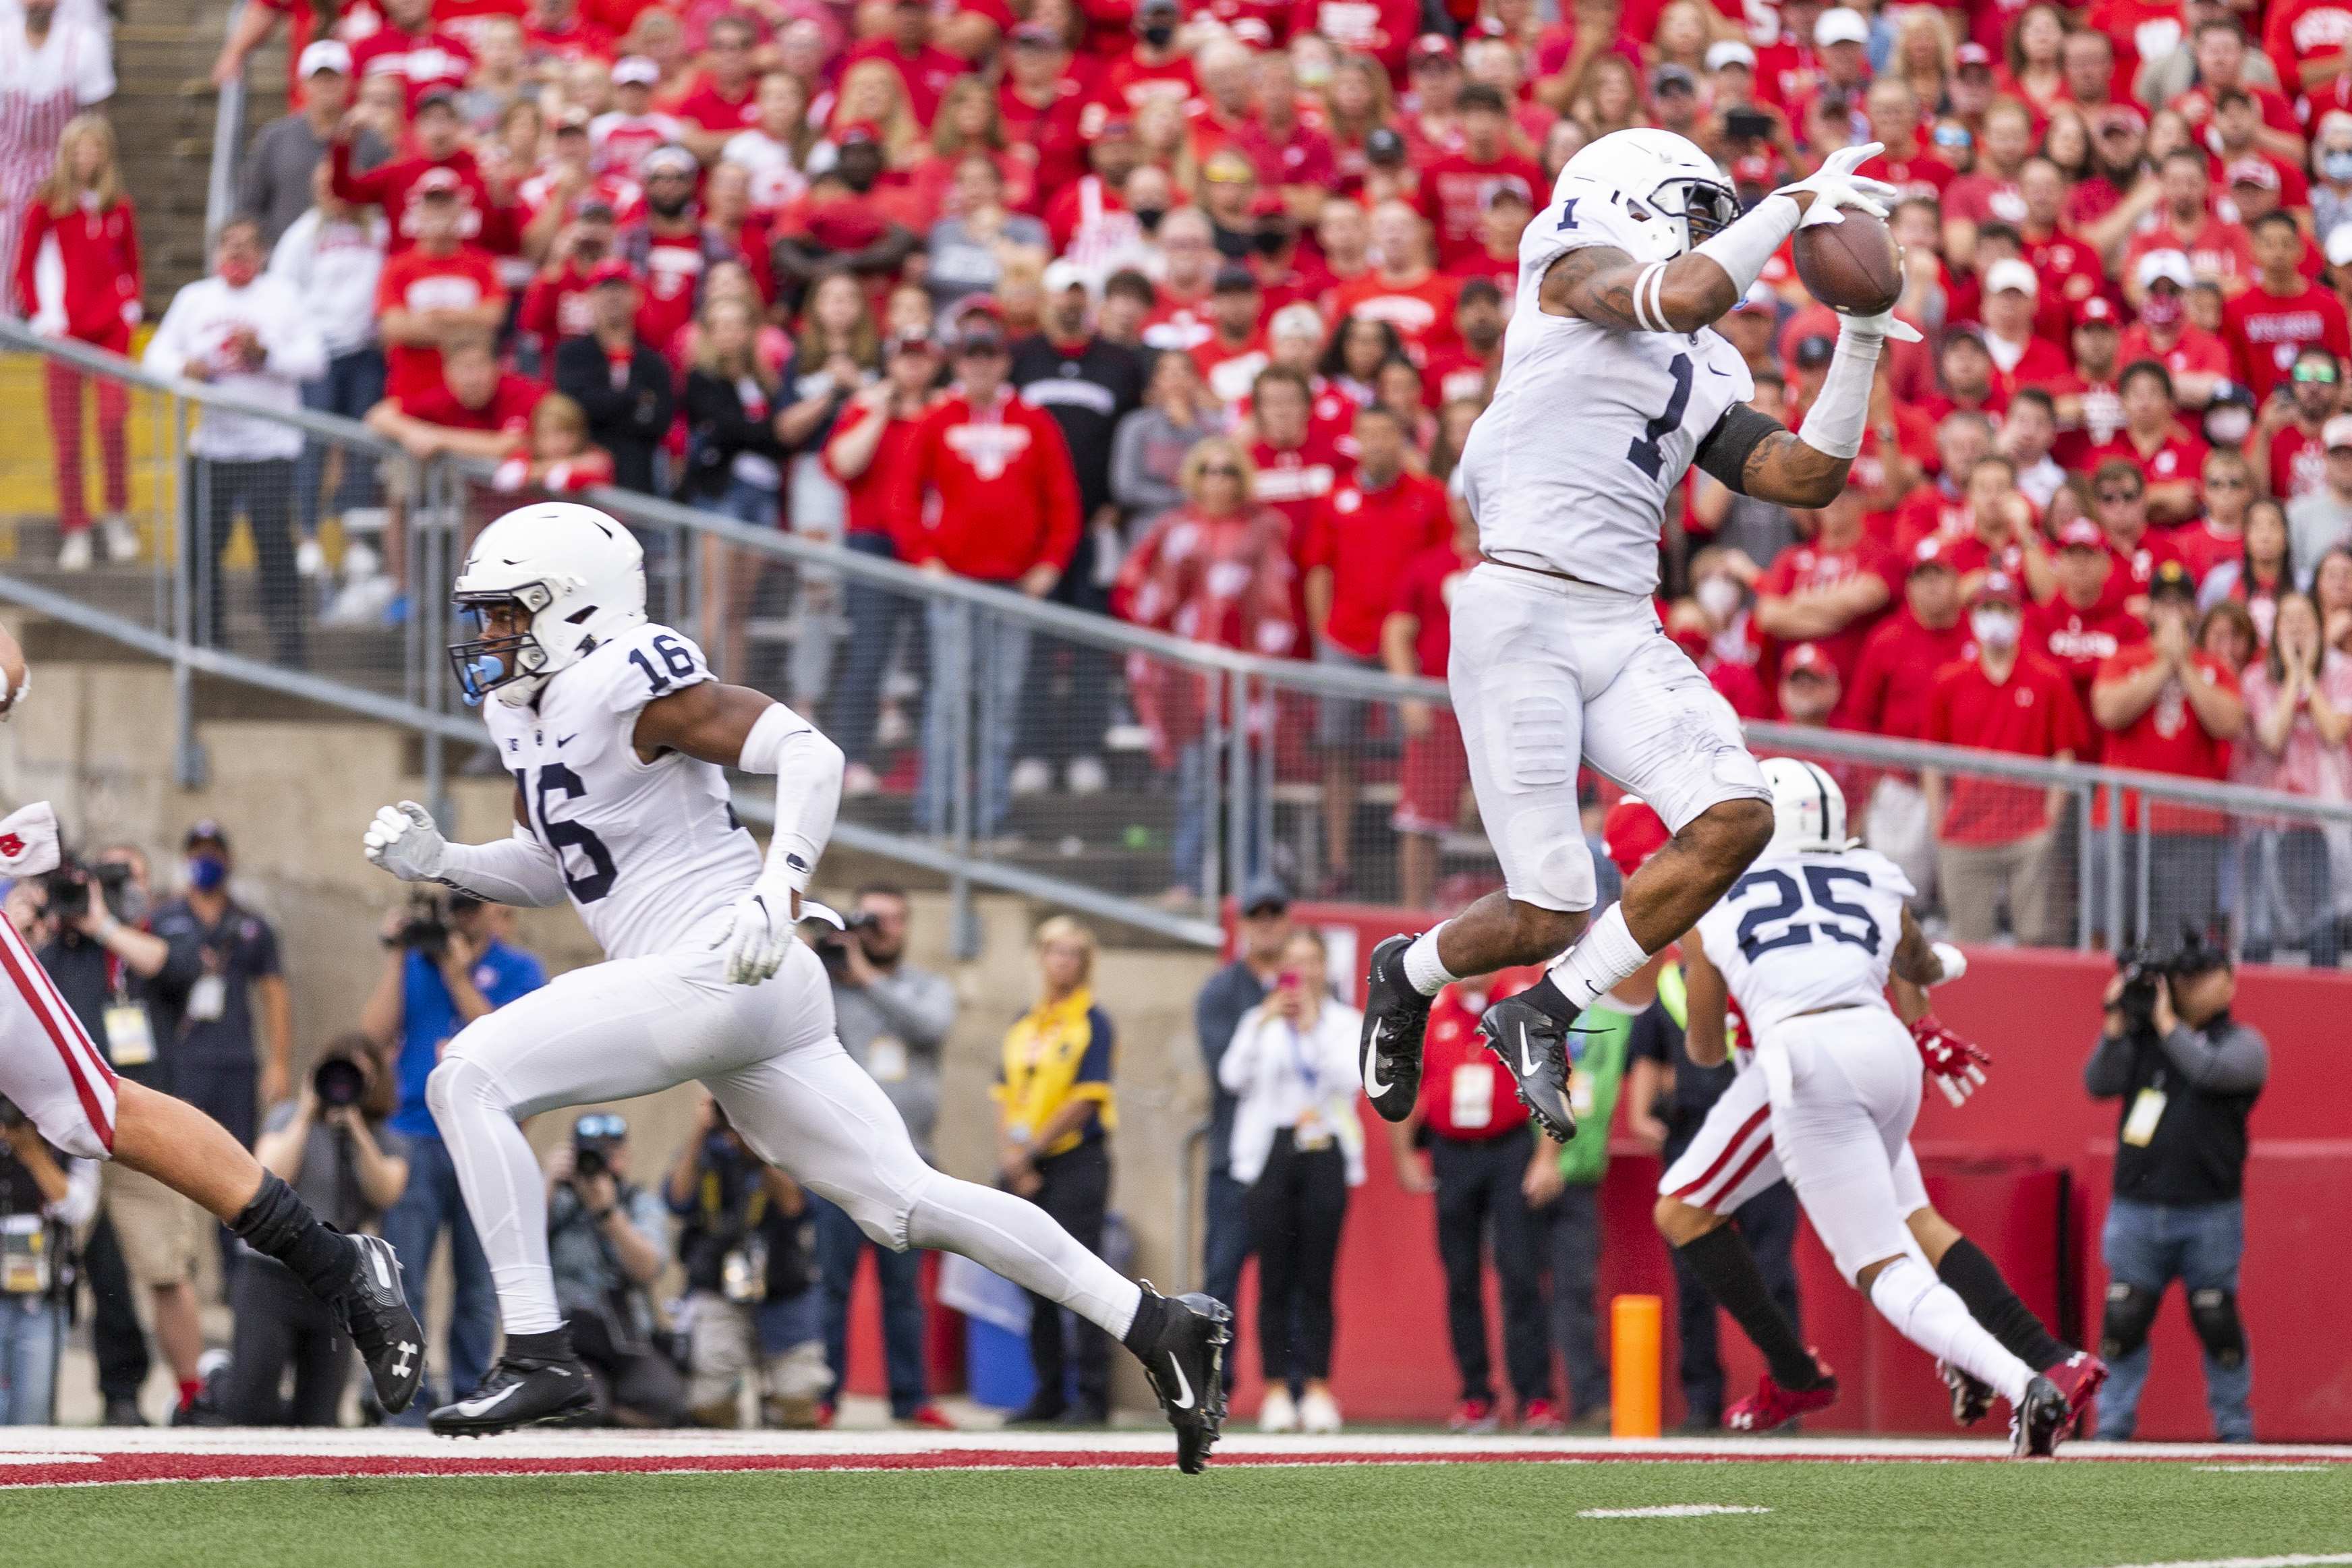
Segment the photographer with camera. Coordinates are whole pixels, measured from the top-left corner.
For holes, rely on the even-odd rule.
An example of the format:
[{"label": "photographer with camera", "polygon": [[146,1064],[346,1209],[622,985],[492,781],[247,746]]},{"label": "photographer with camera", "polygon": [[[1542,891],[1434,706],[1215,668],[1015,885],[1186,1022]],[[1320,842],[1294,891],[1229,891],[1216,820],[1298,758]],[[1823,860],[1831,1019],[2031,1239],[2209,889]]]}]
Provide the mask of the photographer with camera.
[{"label": "photographer with camera", "polygon": [[[901,1117],[918,1152],[929,1163],[940,1099],[940,1051],[958,1013],[956,995],[949,979],[905,963],[909,906],[903,888],[873,883],[858,890],[845,932],[813,923],[817,952],[825,964],[836,1011],[836,1030],[851,1058],[877,1081]],[[919,1292],[921,1251],[896,1252],[872,1242],[842,1208],[812,1192],[805,1195],[814,1221],[816,1257],[823,1281],[824,1335],[831,1375],[823,1403],[828,1412],[837,1404],[845,1366],[848,1303],[861,1256],[870,1248],[876,1258],[891,1408],[894,1419],[919,1427],[945,1428],[951,1425],[929,1400],[925,1360],[925,1314]]]},{"label": "photographer with camera", "polygon": [[[254,1152],[260,1164],[293,1186],[316,1213],[347,1234],[375,1225],[400,1197],[409,1176],[404,1139],[383,1125],[393,1107],[393,1085],[376,1044],[363,1033],[351,1032],[329,1041],[296,1097],[270,1108]],[[333,1427],[352,1364],[352,1343],[332,1312],[278,1261],[248,1249],[233,1282],[234,1333],[231,1363],[220,1396],[220,1414],[230,1426]],[[281,1381],[290,1363],[294,1375],[291,1405],[279,1396]]]},{"label": "photographer with camera", "polygon": [[[149,1008],[152,983],[169,960],[169,944],[142,927],[150,909],[145,855],[129,845],[113,845],[87,863],[73,860],[23,885],[46,916],[37,935],[26,933],[41,966],[117,1075],[163,1093],[173,1092],[172,1063]],[[193,1274],[208,1227],[200,1207],[158,1181],[116,1162],[100,1166],[100,1221],[88,1238],[82,1262],[95,1302],[93,1338],[106,1420],[110,1425],[143,1426],[136,1400],[152,1364],[131,1297],[134,1282],[150,1291],[157,1340],[181,1389],[181,1416],[194,1416],[202,1389],[196,1365],[204,1348]]]},{"label": "photographer with camera", "polygon": [[290,999],[281,970],[277,934],[266,918],[235,903],[228,886],[234,863],[226,833],[209,818],[194,823],[184,839],[186,893],[155,909],[149,927],[168,944],[168,957],[151,988],[158,1034],[170,1042],[173,1093],[205,1112],[250,1149],[257,1136],[259,1104],[274,1104],[292,1093]]},{"label": "photographer with camera", "polygon": [[[436,1242],[445,1226],[449,1228],[454,1291],[446,1351],[451,1394],[458,1396],[478,1385],[489,1364],[497,1324],[496,1299],[488,1264],[462,1197],[450,1155],[425,1101],[425,1082],[453,1038],[465,1025],[543,986],[545,972],[538,957],[506,942],[511,912],[452,892],[445,899],[422,889],[387,916],[381,936],[386,954],[375,985],[360,1015],[360,1030],[394,1058],[394,1110],[387,1125],[408,1144],[409,1179],[400,1200],[384,1218],[382,1231],[400,1257],[412,1310],[423,1322],[425,1284]],[[418,1400],[402,1424],[420,1425],[431,1400]]]},{"label": "photographer with camera", "polygon": [[2236,978],[2226,951],[2204,946],[2192,932],[2179,952],[2167,956],[2125,954],[2106,991],[2104,1032],[2084,1072],[2092,1097],[2122,1100],[2113,1198],[2101,1241],[2110,1274],[2099,1354],[2113,1370],[2098,1405],[2097,1438],[2119,1441],[2130,1438],[2152,1359],[2147,1339],[2167,1286],[2177,1277],[2184,1284],[2191,1326],[2202,1345],[2207,1401],[2221,1441],[2252,1442],[2251,1357],[2236,1300],[2243,1238],[2242,1177],[2247,1151],[2247,1118],[2266,1081],[2269,1053],[2263,1035],[2230,1016]]},{"label": "photographer with camera", "polygon": [[49,1425],[53,1423],[56,1368],[68,1324],[68,1304],[78,1281],[71,1237],[96,1214],[100,1192],[99,1162],[71,1157],[49,1145],[15,1104],[0,1097],[0,1426]]},{"label": "photographer with camera", "polygon": [[705,1094],[693,1131],[668,1175],[667,1192],[671,1212],[682,1220],[677,1251],[688,1286],[681,1327],[688,1346],[688,1416],[698,1425],[727,1428],[738,1426],[737,1387],[752,1378],[760,1397],[761,1426],[813,1429],[825,1421],[821,1400],[834,1380],[825,1362],[822,1294],[815,1287],[809,1194],[783,1172],[765,1164],[747,1148],[716,1100]]},{"label": "photographer with camera", "polygon": [[572,1139],[551,1151],[545,1165],[550,1260],[557,1298],[575,1351],[591,1374],[596,1402],[593,1417],[580,1424],[661,1428],[679,1425],[685,1410],[677,1367],[656,1344],[656,1322],[649,1288],[664,1270],[669,1241],[670,1221],[661,1195],[627,1180],[630,1153],[626,1118],[609,1113],[590,1113],[576,1118]]}]

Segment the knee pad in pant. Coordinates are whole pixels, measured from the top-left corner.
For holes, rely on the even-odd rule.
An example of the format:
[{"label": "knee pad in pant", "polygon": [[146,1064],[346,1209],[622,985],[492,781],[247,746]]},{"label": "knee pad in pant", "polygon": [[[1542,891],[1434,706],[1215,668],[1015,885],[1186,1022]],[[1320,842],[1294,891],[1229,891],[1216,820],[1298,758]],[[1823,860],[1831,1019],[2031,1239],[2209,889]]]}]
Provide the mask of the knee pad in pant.
[{"label": "knee pad in pant", "polygon": [[2242,1324],[2238,1313],[2234,1291],[2220,1289],[2191,1291],[2188,1297],[2189,1314],[2196,1334],[2218,1365],[2232,1371],[2243,1364],[2247,1347]]},{"label": "knee pad in pant", "polygon": [[921,1185],[907,1191],[863,1190],[827,1186],[820,1187],[821,1195],[841,1208],[872,1242],[901,1254],[916,1244],[911,1233],[914,1211],[933,1179],[929,1175]]},{"label": "knee pad in pant", "polygon": [[454,1055],[445,1058],[428,1075],[425,1096],[427,1106],[446,1134],[451,1112],[467,1103],[506,1111],[504,1097],[488,1069],[466,1057]]},{"label": "knee pad in pant", "polygon": [[2146,1342],[2161,1300],[2161,1292],[2120,1281],[2112,1281],[2107,1288],[2099,1354],[2110,1363],[2136,1352]]}]

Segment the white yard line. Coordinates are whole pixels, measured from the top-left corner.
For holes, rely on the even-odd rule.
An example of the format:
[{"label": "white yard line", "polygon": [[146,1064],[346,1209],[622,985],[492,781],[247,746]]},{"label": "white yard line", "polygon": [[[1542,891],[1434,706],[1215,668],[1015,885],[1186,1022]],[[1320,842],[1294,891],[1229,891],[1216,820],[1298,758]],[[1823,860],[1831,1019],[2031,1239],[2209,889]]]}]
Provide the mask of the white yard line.
[{"label": "white yard line", "polygon": [[1624,1509],[1595,1509],[1580,1511],[1577,1517],[1587,1519],[1675,1519],[1722,1515],[1768,1514],[1772,1510],[1759,1506],[1698,1504],[1675,1504]]}]

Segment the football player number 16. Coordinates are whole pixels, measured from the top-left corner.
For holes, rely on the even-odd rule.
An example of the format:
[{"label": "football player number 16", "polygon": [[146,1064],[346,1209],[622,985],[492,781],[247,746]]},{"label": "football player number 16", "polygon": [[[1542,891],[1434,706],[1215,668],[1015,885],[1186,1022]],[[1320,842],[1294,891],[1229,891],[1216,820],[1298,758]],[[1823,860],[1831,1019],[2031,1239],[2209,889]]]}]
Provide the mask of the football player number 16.
[{"label": "football player number 16", "polygon": [[[610,893],[617,874],[614,862],[607,848],[592,830],[579,822],[551,819],[549,813],[550,796],[559,793],[565,799],[578,799],[586,793],[583,782],[565,765],[557,761],[537,768],[535,782],[530,769],[516,769],[513,774],[541,840],[555,852],[571,895],[583,904],[597,902]],[[574,877],[567,849],[574,849],[585,855],[593,869],[589,875]]]}]

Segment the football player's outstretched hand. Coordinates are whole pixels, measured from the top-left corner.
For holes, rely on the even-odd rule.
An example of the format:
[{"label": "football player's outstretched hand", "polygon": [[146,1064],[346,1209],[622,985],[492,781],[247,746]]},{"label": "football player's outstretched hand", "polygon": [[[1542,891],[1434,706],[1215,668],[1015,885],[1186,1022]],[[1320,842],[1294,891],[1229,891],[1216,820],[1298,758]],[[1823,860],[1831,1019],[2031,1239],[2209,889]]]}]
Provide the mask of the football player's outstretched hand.
[{"label": "football player's outstretched hand", "polygon": [[1875,333],[1900,341],[1916,343],[1924,340],[1918,330],[1895,314],[1892,309],[1871,316],[1850,316],[1845,318],[1846,322],[1858,330]]},{"label": "football player's outstretched hand", "polygon": [[1792,196],[1802,191],[1815,197],[1801,222],[1805,225],[1841,222],[1837,209],[1854,208],[1885,220],[1901,194],[1895,187],[1883,181],[1855,175],[1854,170],[1884,151],[1883,143],[1874,142],[1832,152],[1819,170],[1807,178],[1781,188],[1773,193]]},{"label": "football player's outstretched hand", "polygon": [[727,981],[753,987],[775,976],[794,942],[796,892],[783,878],[763,874],[737,902],[715,946],[722,953]]},{"label": "football player's outstretched hand", "polygon": [[446,844],[430,813],[419,803],[404,800],[396,807],[381,807],[363,835],[363,853],[369,861],[404,882],[436,881],[442,873]]},{"label": "football player's outstretched hand", "polygon": [[1984,1069],[1991,1061],[1987,1053],[1949,1029],[1931,1011],[1912,1023],[1910,1029],[1927,1071],[1951,1104],[1958,1107],[1986,1079]]}]

